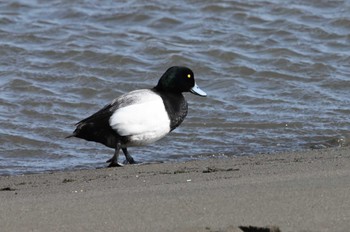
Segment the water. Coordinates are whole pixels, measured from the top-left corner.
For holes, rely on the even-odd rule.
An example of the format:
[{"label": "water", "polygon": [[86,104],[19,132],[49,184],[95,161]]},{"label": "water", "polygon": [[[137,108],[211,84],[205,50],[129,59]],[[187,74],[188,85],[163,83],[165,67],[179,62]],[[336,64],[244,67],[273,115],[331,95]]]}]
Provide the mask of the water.
[{"label": "water", "polygon": [[243,1],[159,1],[102,1],[98,0],[62,1],[0,1],[0,175],[8,175],[59,170],[104,167],[105,161],[112,156],[114,151],[99,144],[80,140],[63,138],[74,130],[74,123],[90,115],[121,94],[135,89],[153,87],[167,68],[174,65],[184,65],[193,69],[199,86],[209,94],[206,99],[186,94],[190,106],[188,116],[180,127],[164,139],[150,146],[129,149],[135,159],[144,162],[169,162],[214,157],[247,155],[347,145],[349,137],[350,109],[349,91],[350,87],[350,1],[327,1],[323,0],[299,1]]}]

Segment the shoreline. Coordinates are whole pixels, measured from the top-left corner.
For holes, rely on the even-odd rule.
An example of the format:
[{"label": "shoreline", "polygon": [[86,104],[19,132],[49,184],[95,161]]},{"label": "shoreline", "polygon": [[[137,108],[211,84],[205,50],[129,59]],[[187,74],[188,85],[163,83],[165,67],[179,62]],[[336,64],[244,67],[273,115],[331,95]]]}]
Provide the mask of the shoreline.
[{"label": "shoreline", "polygon": [[237,226],[248,226],[265,227],[273,224],[282,231],[347,231],[350,225],[350,147],[336,148],[274,154],[190,161],[181,163],[164,163],[133,165],[128,165],[122,168],[105,168],[90,170],[80,170],[13,176],[0,176],[0,195],[1,201],[0,222],[4,231],[159,231],[243,231]]}]

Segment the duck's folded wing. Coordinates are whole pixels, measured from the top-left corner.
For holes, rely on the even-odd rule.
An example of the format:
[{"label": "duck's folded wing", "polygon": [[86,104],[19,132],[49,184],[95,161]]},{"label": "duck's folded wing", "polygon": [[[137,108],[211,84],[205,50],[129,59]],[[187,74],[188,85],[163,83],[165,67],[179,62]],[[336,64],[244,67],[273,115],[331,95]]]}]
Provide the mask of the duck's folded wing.
[{"label": "duck's folded wing", "polygon": [[124,94],[119,97],[115,99],[109,104],[105,105],[103,108],[92,115],[82,120],[75,125],[78,125],[83,123],[87,123],[93,121],[105,119],[108,121],[111,116],[114,112],[115,111],[126,106],[134,104],[136,102],[145,102],[149,101],[149,97],[154,98],[154,93],[149,90],[143,89],[141,90],[137,90]]},{"label": "duck's folded wing", "polygon": [[113,109],[117,107],[115,104],[111,103],[104,106],[104,107],[95,113],[88,117],[84,119],[77,123],[76,122],[76,126],[86,123],[88,123],[94,121],[100,121],[104,119],[108,121],[109,117],[112,115],[113,111]]}]

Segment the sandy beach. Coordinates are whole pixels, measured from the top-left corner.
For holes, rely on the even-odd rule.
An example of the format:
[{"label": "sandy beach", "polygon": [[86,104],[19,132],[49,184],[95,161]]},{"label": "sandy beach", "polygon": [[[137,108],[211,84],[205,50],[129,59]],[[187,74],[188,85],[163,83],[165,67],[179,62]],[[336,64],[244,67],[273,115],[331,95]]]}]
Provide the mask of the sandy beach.
[{"label": "sandy beach", "polygon": [[350,231],[350,148],[345,148],[329,149],[242,157],[173,163],[134,165],[129,165],[122,168],[108,168],[15,176],[0,176],[0,201],[1,206],[0,217],[1,231],[181,231],[185,232],[204,231],[279,231],[315,231]]}]

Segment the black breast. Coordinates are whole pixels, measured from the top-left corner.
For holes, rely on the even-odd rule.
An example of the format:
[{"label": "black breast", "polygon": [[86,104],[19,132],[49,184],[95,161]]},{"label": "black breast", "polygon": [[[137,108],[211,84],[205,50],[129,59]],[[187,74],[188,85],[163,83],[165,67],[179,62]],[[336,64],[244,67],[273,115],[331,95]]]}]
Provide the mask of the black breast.
[{"label": "black breast", "polygon": [[159,94],[164,102],[165,108],[167,112],[170,119],[170,125],[171,131],[173,130],[181,124],[186,116],[188,111],[188,105],[182,93],[172,93],[160,91],[155,91],[155,93]]}]

